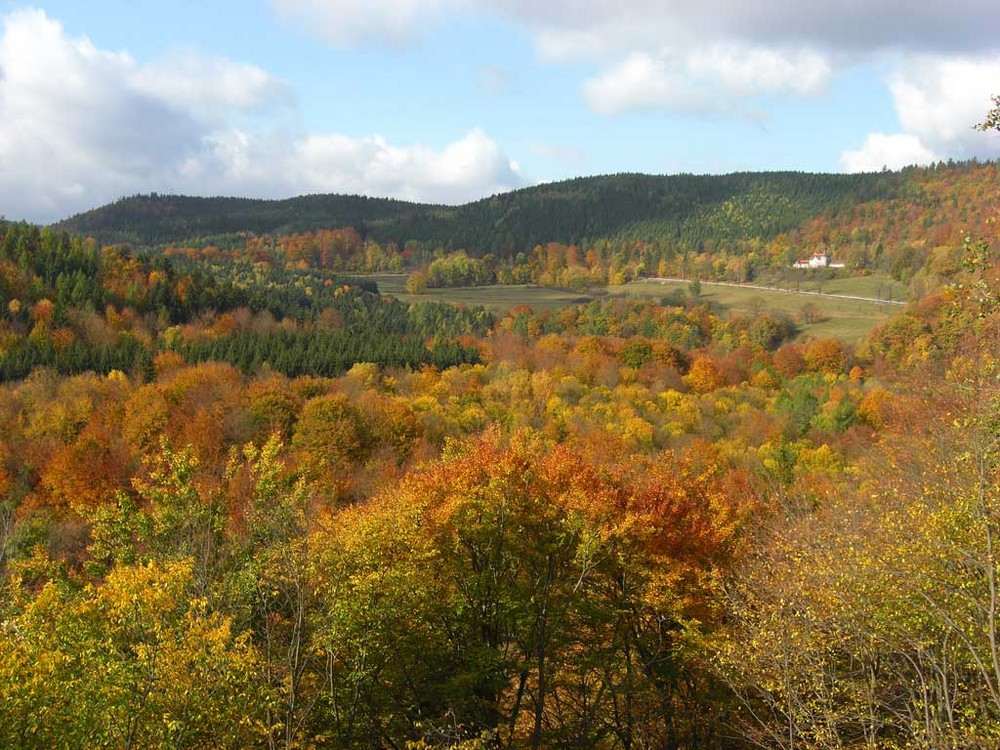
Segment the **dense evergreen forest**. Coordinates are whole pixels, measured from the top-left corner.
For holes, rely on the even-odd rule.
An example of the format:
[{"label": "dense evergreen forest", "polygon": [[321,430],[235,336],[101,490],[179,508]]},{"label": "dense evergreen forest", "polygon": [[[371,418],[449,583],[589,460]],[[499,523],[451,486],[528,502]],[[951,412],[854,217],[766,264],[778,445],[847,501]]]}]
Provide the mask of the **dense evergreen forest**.
[{"label": "dense evergreen forest", "polygon": [[[673,750],[991,748],[1000,744],[999,569],[995,551],[1000,525],[1000,261],[992,218],[997,166],[967,164],[832,181],[798,175],[691,178],[694,212],[730,227],[685,240],[679,218],[642,212],[668,195],[660,178],[616,177],[595,191],[621,189],[628,222],[602,217],[554,241],[526,236],[527,250],[402,237],[374,239],[380,203],[363,231],[351,220],[285,234],[263,225],[220,242],[214,224],[156,249],[104,244],[53,228],[0,224],[0,747],[288,748]],[[850,261],[845,273],[889,272],[911,283],[914,300],[856,345],[802,335],[794,320],[761,306],[745,316],[714,308],[692,293],[658,300],[605,297],[552,309],[507,311],[391,299],[355,273],[407,269],[422,283],[600,282],[664,271],[709,279],[768,274],[810,249],[829,249]],[[596,183],[581,180],[472,204],[485,216],[504,201],[522,217],[574,186],[585,194]],[[743,191],[703,208],[739,182]]]},{"label": "dense evergreen forest", "polygon": [[137,245],[151,245],[174,242],[191,237],[220,236],[242,232],[284,234],[328,227],[351,225],[362,228],[381,220],[399,221],[443,207],[438,207],[388,199],[334,195],[313,195],[281,200],[268,200],[237,198],[208,198],[151,194],[130,197],[59,222],[55,228],[97,238],[104,243],[129,243]]}]

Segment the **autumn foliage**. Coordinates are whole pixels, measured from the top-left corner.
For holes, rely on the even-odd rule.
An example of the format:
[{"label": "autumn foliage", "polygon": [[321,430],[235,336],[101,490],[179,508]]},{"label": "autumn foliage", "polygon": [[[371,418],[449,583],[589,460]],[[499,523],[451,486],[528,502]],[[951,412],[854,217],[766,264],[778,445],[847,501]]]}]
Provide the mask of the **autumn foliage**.
[{"label": "autumn foliage", "polygon": [[[629,276],[647,264],[711,263],[716,274],[748,274],[761,264],[720,246],[690,257],[644,243],[542,244],[516,260],[383,247],[346,228],[176,251],[155,259],[23,226],[2,225],[0,355],[0,622],[0,745],[7,747],[538,748],[650,749],[988,748],[1000,738],[996,545],[1000,524],[997,435],[1000,310],[997,260],[986,244],[967,242],[961,257],[936,248],[916,273],[950,277],[856,345],[804,335],[779,315],[731,316],[701,300],[601,298],[553,309],[517,307],[502,315],[422,301],[408,306],[334,275],[349,267],[391,267],[416,257],[443,280],[495,273],[581,287],[602,276]],[[879,224],[907,239],[901,206],[849,210],[860,232],[838,242],[862,265],[873,251],[859,226]],[[825,243],[840,230],[830,216],[810,221],[794,235]],[[946,173],[918,174],[927,196],[946,195]],[[749,202],[725,207],[727,221],[750,222]],[[754,245],[759,257],[780,256],[779,239]],[[908,267],[895,247],[882,262]]]}]

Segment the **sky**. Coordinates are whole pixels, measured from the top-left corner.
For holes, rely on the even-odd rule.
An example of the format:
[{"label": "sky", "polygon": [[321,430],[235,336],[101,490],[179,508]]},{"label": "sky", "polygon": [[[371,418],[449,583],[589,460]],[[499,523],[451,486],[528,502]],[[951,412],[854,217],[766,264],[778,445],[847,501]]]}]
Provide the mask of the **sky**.
[{"label": "sky", "polygon": [[953,159],[1000,158],[1000,134],[974,131],[1000,90],[1000,7],[992,0],[470,0],[0,0],[0,216],[46,223],[140,192],[280,198],[309,193],[338,192],[454,204],[534,184],[583,175],[629,172],[662,174],[776,170],[821,172],[870,171]]}]

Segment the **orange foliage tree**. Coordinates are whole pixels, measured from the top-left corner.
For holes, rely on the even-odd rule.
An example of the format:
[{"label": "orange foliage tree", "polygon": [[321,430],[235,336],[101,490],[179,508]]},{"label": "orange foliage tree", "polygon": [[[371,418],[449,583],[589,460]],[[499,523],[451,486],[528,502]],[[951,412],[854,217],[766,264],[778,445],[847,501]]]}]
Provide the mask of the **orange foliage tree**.
[{"label": "orange foliage tree", "polygon": [[[367,731],[393,730],[398,744],[418,731],[395,712],[410,704],[409,691],[435,696],[439,703],[424,708],[452,718],[469,737],[484,731],[496,741],[538,747],[558,745],[573,737],[593,740],[610,730],[626,743],[641,735],[648,744],[668,744],[692,732],[693,695],[706,688],[687,662],[689,640],[709,622],[707,601],[713,569],[727,557],[753,499],[745,481],[727,470],[714,455],[693,455],[680,462],[667,456],[634,469],[601,468],[566,446],[551,447],[534,434],[521,432],[508,439],[491,430],[476,440],[449,443],[443,459],[406,478],[400,487],[365,505],[337,515],[313,538],[318,585],[336,588],[337,596],[325,597],[330,700],[344,716],[354,706],[372,723]],[[372,617],[388,618],[421,639],[422,648],[372,626]],[[391,677],[402,672],[430,682],[421,686]],[[359,679],[366,702],[357,706]],[[437,719],[424,715],[428,727]]]}]

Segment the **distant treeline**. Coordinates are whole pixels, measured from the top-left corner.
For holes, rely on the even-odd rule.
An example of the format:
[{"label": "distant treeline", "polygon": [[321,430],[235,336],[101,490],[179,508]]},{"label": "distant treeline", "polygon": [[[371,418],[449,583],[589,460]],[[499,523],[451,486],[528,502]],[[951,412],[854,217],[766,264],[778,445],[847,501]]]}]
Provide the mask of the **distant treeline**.
[{"label": "distant treeline", "polygon": [[622,234],[649,239],[667,238],[694,246],[706,240],[750,236],[770,237],[795,227],[808,217],[849,205],[897,196],[906,180],[904,173],[842,175],[789,172],[745,173],[726,175],[687,175],[659,176],[628,174],[580,178],[513,191],[456,207],[433,206],[353,196],[308,196],[280,201],[152,195],[132,197],[61,222],[57,227],[96,237],[102,241],[152,245],[240,232],[282,234],[348,225],[355,227],[365,237],[402,246],[412,239],[448,249],[464,248],[474,253],[491,252],[509,256],[549,241],[577,244]]}]

